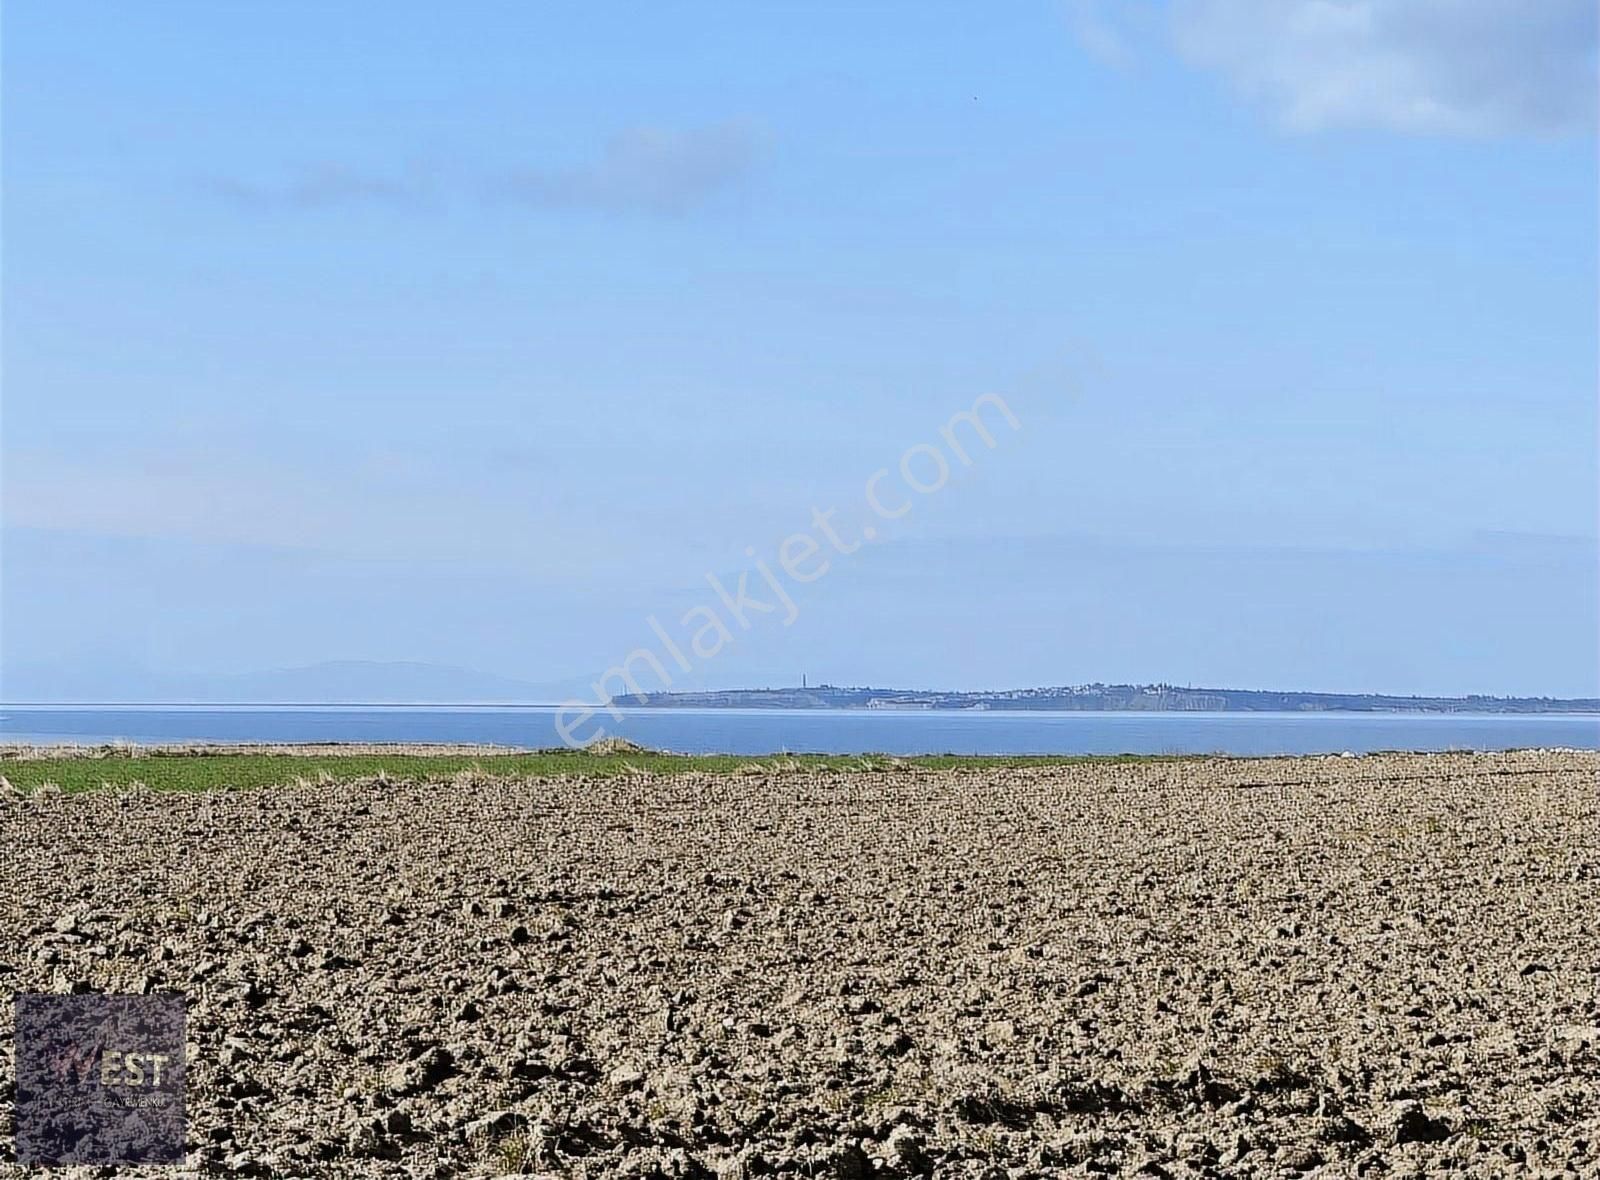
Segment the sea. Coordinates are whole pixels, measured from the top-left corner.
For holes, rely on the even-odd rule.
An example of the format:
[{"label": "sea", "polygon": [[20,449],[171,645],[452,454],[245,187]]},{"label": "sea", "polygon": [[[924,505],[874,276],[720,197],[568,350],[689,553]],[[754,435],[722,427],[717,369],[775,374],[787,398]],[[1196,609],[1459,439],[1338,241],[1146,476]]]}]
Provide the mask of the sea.
[{"label": "sea", "polygon": [[[648,708],[622,710],[620,720],[603,713],[568,729],[580,740],[600,735],[621,737],[652,748],[687,753],[769,754],[777,752],[1022,755],[1219,753],[1245,755],[1560,748],[1600,749],[1600,714],[1121,712]],[[562,745],[557,708],[541,706],[0,706],[0,741],[31,744],[337,742],[477,743],[539,749]]]}]

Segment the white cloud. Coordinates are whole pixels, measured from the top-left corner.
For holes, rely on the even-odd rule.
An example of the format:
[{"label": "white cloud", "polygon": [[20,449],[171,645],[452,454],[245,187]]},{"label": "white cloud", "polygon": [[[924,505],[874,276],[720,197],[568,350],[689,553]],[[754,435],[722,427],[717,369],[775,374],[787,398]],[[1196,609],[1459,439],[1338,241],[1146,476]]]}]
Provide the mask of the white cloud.
[{"label": "white cloud", "polygon": [[1292,130],[1311,130],[1342,126],[1380,127],[1409,132],[1467,135],[1564,132],[1589,127],[1594,120],[1596,75],[1596,12],[1593,0],[1173,0],[1170,15],[1176,49],[1190,63],[1225,74],[1244,94],[1271,107]]}]

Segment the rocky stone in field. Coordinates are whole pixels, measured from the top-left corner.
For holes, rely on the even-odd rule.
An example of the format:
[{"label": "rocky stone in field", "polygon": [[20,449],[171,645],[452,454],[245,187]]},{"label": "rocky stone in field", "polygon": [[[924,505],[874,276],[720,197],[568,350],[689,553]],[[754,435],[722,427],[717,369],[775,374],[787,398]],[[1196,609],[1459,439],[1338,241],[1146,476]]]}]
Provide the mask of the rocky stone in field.
[{"label": "rocky stone in field", "polygon": [[391,1067],[384,1075],[385,1087],[389,1092],[399,1096],[409,1096],[430,1091],[453,1073],[455,1068],[455,1060],[451,1051],[434,1045],[410,1060]]},{"label": "rocky stone in field", "polygon": [[471,1120],[462,1126],[462,1134],[468,1143],[481,1148],[486,1147],[517,1132],[526,1130],[530,1125],[528,1117],[519,1111],[509,1109],[492,1112]]},{"label": "rocky stone in field", "polygon": [[1301,1173],[1310,1171],[1323,1163],[1323,1156],[1312,1147],[1287,1145],[1278,1149],[1274,1157],[1278,1166],[1291,1173]]},{"label": "rocky stone in field", "polygon": [[835,1180],[871,1180],[873,1169],[871,1158],[856,1144],[847,1142],[836,1145],[822,1157],[820,1163],[822,1174]]},{"label": "rocky stone in field", "polygon": [[1397,1144],[1438,1142],[1448,1138],[1452,1132],[1449,1124],[1442,1119],[1429,1116],[1421,1104],[1412,1099],[1396,1104],[1391,1113],[1392,1140]]},{"label": "rocky stone in field", "polygon": [[930,1169],[930,1162],[926,1150],[924,1137],[917,1131],[909,1126],[902,1125],[895,1128],[888,1137],[886,1147],[889,1157],[906,1172],[913,1175],[921,1175]]}]

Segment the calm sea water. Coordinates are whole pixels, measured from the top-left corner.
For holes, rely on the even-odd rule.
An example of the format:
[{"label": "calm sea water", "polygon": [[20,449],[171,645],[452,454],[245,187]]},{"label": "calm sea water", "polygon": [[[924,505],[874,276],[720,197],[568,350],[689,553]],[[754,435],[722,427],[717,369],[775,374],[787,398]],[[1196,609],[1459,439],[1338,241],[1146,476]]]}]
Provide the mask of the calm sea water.
[{"label": "calm sea water", "polygon": [[[1476,750],[1561,746],[1600,749],[1600,715],[1204,713],[1091,713],[805,710],[657,709],[625,711],[621,722],[601,716],[607,732],[651,747],[690,753],[832,752],[1032,754],[1117,753],[1207,753],[1262,754],[1471,749]],[[0,709],[0,740],[43,742],[456,742],[541,747],[561,745],[554,708],[424,707],[143,707],[61,708],[7,706]],[[588,734],[593,722],[576,730]]]}]

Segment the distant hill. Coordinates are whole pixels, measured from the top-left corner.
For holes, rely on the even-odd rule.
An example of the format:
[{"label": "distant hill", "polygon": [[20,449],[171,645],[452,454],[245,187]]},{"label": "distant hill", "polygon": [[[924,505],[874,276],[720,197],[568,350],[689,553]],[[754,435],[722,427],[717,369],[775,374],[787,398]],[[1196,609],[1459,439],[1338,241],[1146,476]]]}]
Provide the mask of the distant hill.
[{"label": "distant hill", "polygon": [[618,703],[634,707],[834,708],[976,710],[1288,712],[1309,711],[1379,712],[1600,713],[1600,698],[1577,699],[1479,696],[1435,697],[1178,687],[1170,685],[1088,685],[992,691],[932,691],[826,686],[683,693],[655,693],[617,697]]}]

